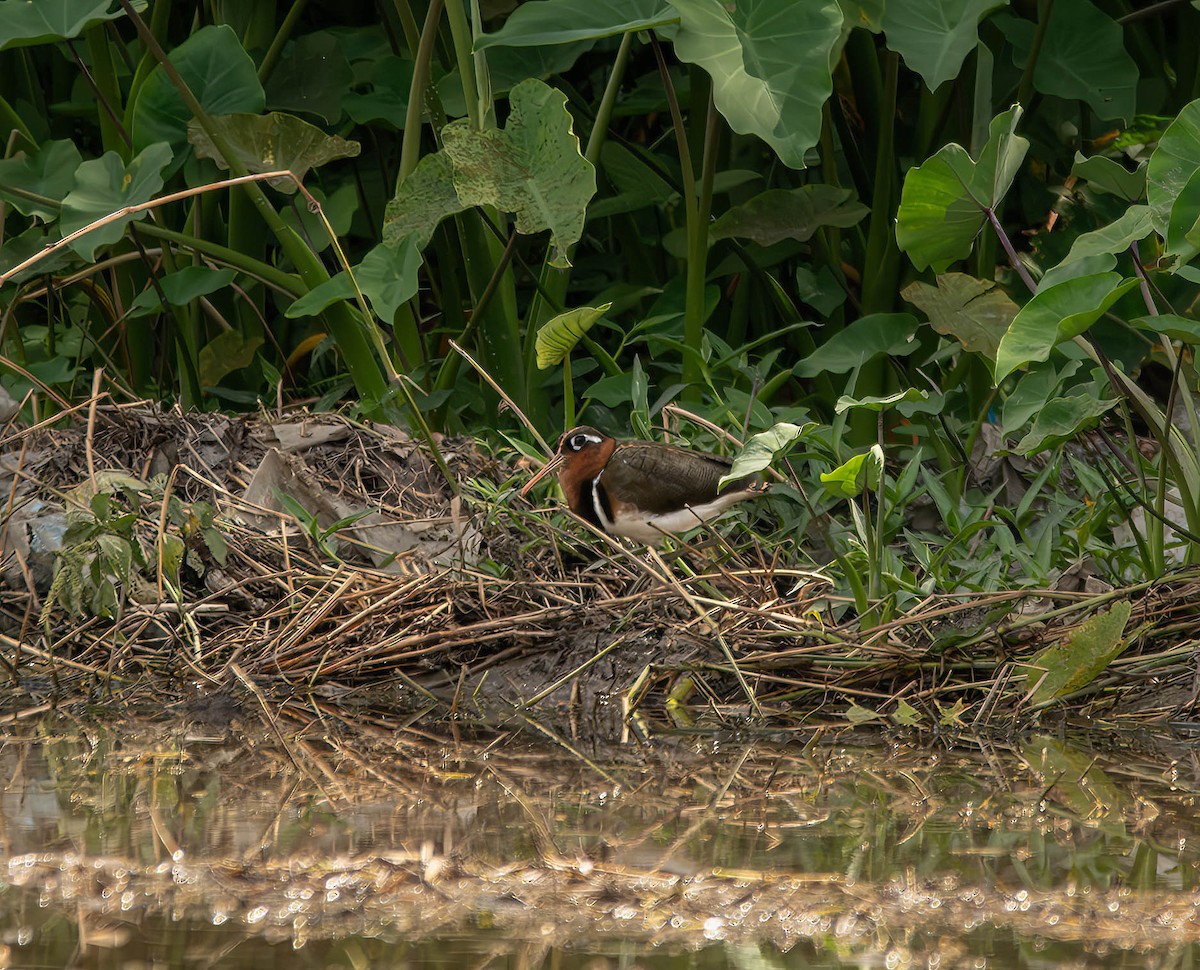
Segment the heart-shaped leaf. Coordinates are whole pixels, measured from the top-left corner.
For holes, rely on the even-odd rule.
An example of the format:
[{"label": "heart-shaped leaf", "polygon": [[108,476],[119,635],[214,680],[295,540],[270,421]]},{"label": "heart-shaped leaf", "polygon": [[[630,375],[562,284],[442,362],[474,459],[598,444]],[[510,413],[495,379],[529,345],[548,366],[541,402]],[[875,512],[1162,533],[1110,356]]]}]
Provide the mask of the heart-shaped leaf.
[{"label": "heart-shaped leaf", "polygon": [[594,40],[627,32],[648,30],[678,22],[678,14],[664,0],[537,0],[518,5],[500,30],[479,37],[475,44],[476,51],[497,46],[514,46],[523,47],[564,44],[585,40]]},{"label": "heart-shaped leaf", "polygon": [[803,169],[806,165],[805,153],[819,141],[823,107],[831,93],[830,55],[841,38],[842,14],[836,0],[740,0],[736,3],[724,3],[719,0],[670,0],[681,21],[674,35],[675,52],[681,60],[701,66],[712,78],[714,103],[734,131],[761,137],[790,168]]},{"label": "heart-shaped leaf", "polygon": [[768,190],[727,211],[711,227],[709,235],[712,240],[727,238],[747,238],[760,245],[769,246],[786,239],[805,242],[822,226],[850,227],[858,223],[870,210],[855,199],[851,191],[826,184],[815,184],[792,189],[776,189]]},{"label": "heart-shaped leaf", "polygon": [[1081,334],[1126,293],[1137,285],[1137,280],[1123,280],[1118,273],[1101,273],[1068,280],[1038,292],[1020,311],[1000,343],[995,361],[995,379],[998,383],[1026,362],[1046,360],[1056,344]]},{"label": "heart-shaped leaf", "polygon": [[934,331],[956,338],[965,349],[994,358],[1001,339],[1020,309],[996,283],[959,273],[947,273],[937,276],[936,287],[917,280],[903,289],[901,295],[925,312]]},{"label": "heart-shaped leaf", "polygon": [[[172,152],[168,145],[159,143],[148,146],[126,166],[116,152],[107,152],[101,158],[82,162],[76,171],[74,188],[63,200],[59,226],[64,237],[126,207],[149,202],[164,184],[161,172],[171,162]],[[130,220],[146,218],[146,211],[133,215],[125,215],[72,241],[70,247],[85,260],[92,260],[96,249],[121,239]]]},{"label": "heart-shaped leaf", "polygon": [[29,157],[22,152],[0,162],[0,198],[9,203],[24,215],[38,217],[48,222],[58,218],[62,199],[74,185],[75,173],[82,161],[82,155],[71,141],[46,141]]},{"label": "heart-shaped leaf", "polygon": [[769,467],[777,454],[791,446],[796,440],[817,426],[813,423],[802,425],[779,421],[766,431],[753,435],[743,446],[734,459],[730,471],[720,479],[720,486],[748,475],[756,474]]},{"label": "heart-shaped leaf", "polygon": [[[327,133],[295,116],[273,111],[267,115],[243,114],[213,116],[211,120],[214,132],[225,140],[239,163],[252,173],[289,170],[301,183],[308,171],[336,159],[358,156],[360,144]],[[194,147],[197,157],[212,159],[221,170],[229,170],[229,163],[199,123],[193,120],[187,126],[187,137]],[[286,176],[266,180],[271,186],[286,194],[297,192],[297,182]]]},{"label": "heart-shaped leaf", "polygon": [[944,82],[957,76],[966,57],[978,45],[978,24],[988,13],[1007,4],[1008,0],[888,0],[882,22],[888,47],[900,54],[909,68],[920,74],[931,91]]},{"label": "heart-shaped leaf", "polygon": [[896,234],[897,244],[920,270],[932,266],[936,272],[942,272],[953,262],[968,256],[989,209],[994,210],[1007,192],[1028,148],[1028,140],[1014,133],[1022,111],[1015,107],[992,120],[989,139],[976,163],[960,145],[951,144],[944,147],[922,165],[912,169],[906,175],[897,216]]}]

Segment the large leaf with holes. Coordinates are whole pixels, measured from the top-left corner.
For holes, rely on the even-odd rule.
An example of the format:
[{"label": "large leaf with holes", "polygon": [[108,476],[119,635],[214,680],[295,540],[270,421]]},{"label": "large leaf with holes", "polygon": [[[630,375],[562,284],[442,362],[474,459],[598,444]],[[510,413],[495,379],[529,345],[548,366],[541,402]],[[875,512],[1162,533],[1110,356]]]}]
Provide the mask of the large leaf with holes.
[{"label": "large leaf with holes", "polygon": [[[123,16],[123,11],[111,0],[3,0],[0,4],[0,49],[36,45],[75,37],[91,26]],[[133,5],[138,11],[146,8],[145,0],[135,0]]]},{"label": "large leaf with holes", "polygon": [[[1089,0],[1056,0],[1051,6],[1050,19],[1039,49],[1033,77],[1034,86],[1041,92],[1070,100],[1084,100],[1100,118],[1133,120],[1139,72],[1136,63],[1124,47],[1124,29]],[[1035,42],[1036,26],[1032,21],[1005,17],[1002,23],[1014,49],[1014,59],[1019,67],[1024,67]]]},{"label": "large leaf with holes", "polygon": [[978,43],[978,24],[988,13],[1007,4],[1008,0],[888,0],[884,14],[883,25],[888,47],[900,54],[909,68],[919,74],[931,91],[947,80],[957,77],[965,59]]},{"label": "large leaf with holes", "polygon": [[386,206],[382,236],[384,242],[396,242],[410,235],[416,235],[420,248],[427,246],[440,220],[468,208],[460,198],[455,184],[453,164],[446,153],[438,152],[424,156],[410,175],[401,182],[394,197]]},{"label": "large leaf with holes", "polygon": [[[258,80],[254,63],[241,45],[232,29],[223,25],[203,27],[170,53],[169,59],[207,113],[214,115],[261,112],[265,105],[265,94]],[[175,148],[183,146],[187,138],[187,125],[193,116],[160,65],[152,71],[140,89],[133,109],[132,132],[135,149],[140,149],[153,142],[166,142]]]},{"label": "large leaf with holes", "polygon": [[528,79],[510,91],[510,113],[504,129],[473,131],[466,121],[454,122],[442,128],[443,150],[452,163],[454,184],[458,197],[464,205],[491,205],[515,215],[516,231],[528,234],[550,229],[556,265],[566,265],[566,251],[580,239],[587,205],[595,191],[595,171],[580,154],[578,139],[573,132],[564,94],[535,79]]},{"label": "large leaf with holes", "polygon": [[767,247],[788,238],[804,243],[822,226],[850,227],[856,225],[870,210],[856,200],[850,190],[823,184],[815,184],[792,189],[774,189],[768,190],[727,211],[712,225],[710,239],[745,238]]},{"label": "large leaf with holes", "polygon": [[[225,140],[239,163],[252,173],[288,170],[301,182],[309,170],[337,159],[357,156],[360,151],[359,143],[331,135],[295,116],[277,112],[262,115],[240,114],[212,117],[213,131]],[[197,157],[212,159],[222,170],[228,170],[229,164],[203,128],[194,120],[188,124],[188,139],[194,147]],[[273,187],[288,194],[297,192],[297,183],[284,175],[266,180]]]},{"label": "large leaf with holes", "polygon": [[836,0],[740,0],[735,4],[716,0],[670,0],[681,18],[674,40],[676,53],[682,60],[699,65],[712,76],[714,103],[735,132],[760,136],[790,168],[805,168],[805,153],[819,141],[823,106],[832,91],[830,56],[840,37],[843,16]]},{"label": "large leaf with holes", "polygon": [[1082,333],[1125,294],[1138,284],[1136,280],[1123,280],[1117,272],[1090,275],[1067,280],[1039,291],[1022,309],[1001,341],[996,355],[995,378],[997,384],[1024,363],[1046,360],[1055,346]]},{"label": "large leaf with holes", "polygon": [[71,141],[49,141],[43,143],[36,152],[28,156],[22,152],[0,162],[0,200],[7,202],[24,215],[52,221],[58,217],[62,198],[73,188],[76,170],[82,161],[82,155]]},{"label": "large leaf with holes", "polygon": [[996,207],[1008,190],[1025,156],[1029,142],[1014,132],[1022,112],[1014,108],[996,117],[991,123],[989,139],[976,162],[960,145],[951,144],[944,147],[922,165],[910,170],[905,178],[896,226],[896,242],[918,268],[934,267],[935,272],[943,272],[949,264],[970,254],[974,240],[987,218],[987,211]]},{"label": "large leaf with holes", "polygon": [[664,0],[536,0],[519,5],[499,30],[479,37],[475,44],[476,50],[497,46],[519,46],[524,47],[561,44],[601,38],[631,31],[647,30],[673,23],[678,20],[678,14]]},{"label": "large leaf with holes", "polygon": [[902,297],[925,312],[933,329],[958,340],[965,349],[994,358],[1001,339],[1018,313],[1019,307],[993,282],[958,273],[947,273],[937,277],[935,287],[917,280],[901,291]]},{"label": "large leaf with holes", "polygon": [[[123,208],[149,202],[163,187],[162,172],[173,156],[169,145],[159,143],[147,147],[126,166],[115,152],[107,152],[101,158],[82,162],[76,171],[74,188],[63,200],[59,226],[63,237]],[[131,220],[145,218],[146,212],[127,215],[83,235],[69,244],[83,259],[92,260],[96,249],[119,240]]]}]

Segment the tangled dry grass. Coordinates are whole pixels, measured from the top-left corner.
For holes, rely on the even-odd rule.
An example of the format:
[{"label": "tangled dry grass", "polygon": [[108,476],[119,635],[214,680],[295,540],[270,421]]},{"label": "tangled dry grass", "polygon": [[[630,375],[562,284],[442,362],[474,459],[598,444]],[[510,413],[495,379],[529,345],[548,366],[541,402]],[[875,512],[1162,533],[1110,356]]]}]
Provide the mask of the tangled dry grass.
[{"label": "tangled dry grass", "polygon": [[[1026,663],[1038,648],[1068,637],[1087,617],[1120,600],[1133,600],[1128,649],[1099,678],[1048,706],[1072,714],[1143,722],[1187,717],[1195,705],[1198,573],[1101,595],[1025,590],[981,596],[933,596],[897,620],[867,630],[838,603],[823,575],[789,561],[795,550],[709,546],[664,556],[585,533],[581,524],[534,510],[514,496],[524,469],[483,454],[470,440],[441,441],[458,494],[403,432],[327,415],[274,420],[179,414],[95,402],[78,417],[0,433],[0,567],[0,653],[5,685],[0,696],[8,720],[76,700],[153,698],[156,704],[193,703],[196,695],[249,697],[271,717],[290,707],[391,730],[446,719],[487,728],[515,725],[540,732],[571,748],[582,737],[739,729],[806,730],[817,724],[873,723],[940,730],[1004,730],[1041,713],[1031,701]],[[114,618],[73,614],[51,594],[56,558],[46,528],[95,494],[104,476],[118,473],[148,483],[131,526],[147,565],[121,585]],[[199,533],[179,527],[186,558],[173,575],[161,551],[171,501],[210,504],[227,550],[221,563]]]}]

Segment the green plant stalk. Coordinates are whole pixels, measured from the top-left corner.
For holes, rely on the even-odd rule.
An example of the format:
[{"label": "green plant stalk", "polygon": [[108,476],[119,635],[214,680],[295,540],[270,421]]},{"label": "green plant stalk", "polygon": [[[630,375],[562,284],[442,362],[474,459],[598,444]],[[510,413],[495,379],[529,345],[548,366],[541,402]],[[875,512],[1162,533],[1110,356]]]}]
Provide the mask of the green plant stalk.
[{"label": "green plant stalk", "polygon": [[271,43],[258,68],[257,75],[260,84],[265,85],[276,67],[285,45],[290,38],[309,0],[294,0],[273,38]]},{"label": "green plant stalk", "polygon": [[453,43],[455,59],[459,72],[468,118],[472,131],[481,131],[485,114],[481,106],[475,71],[475,63],[472,51],[471,29],[467,19],[463,0],[445,0],[445,6]]},{"label": "green plant stalk", "polygon": [[570,354],[568,353],[562,363],[564,402],[564,427],[568,429],[575,427],[576,423],[576,415]]},{"label": "green plant stalk", "polygon": [[97,114],[104,150],[117,152],[127,165],[132,156],[132,143],[127,131],[122,127],[117,118],[120,102],[120,91],[112,59],[110,46],[104,24],[90,27],[85,33],[91,63],[90,74],[96,90],[97,100]]},{"label": "green plant stalk", "polygon": [[410,55],[416,57],[420,41],[420,31],[410,6],[406,0],[393,0],[393,5],[405,36]]},{"label": "green plant stalk", "polygon": [[421,122],[426,92],[431,77],[431,63],[438,30],[438,24],[443,0],[430,0],[418,47],[415,55],[409,102],[407,106],[397,184],[402,183],[414,170],[420,159]]},{"label": "green plant stalk", "polygon": [[138,231],[147,235],[208,256],[215,260],[237,269],[242,273],[261,280],[272,286],[297,298],[309,291],[298,276],[280,270],[274,266],[224,246],[196,236],[170,229],[151,223],[138,223]]},{"label": "green plant stalk", "polygon": [[[528,314],[525,341],[525,370],[530,376],[534,373],[536,352],[535,348],[536,332],[544,322],[563,310],[571,276],[571,267],[560,268],[552,266],[550,262],[552,243],[548,243],[540,274],[541,287],[531,302]],[[627,32],[622,38],[583,154],[585,159],[598,169],[601,154],[632,47],[634,32]],[[572,258],[575,246],[567,255]]]},{"label": "green plant stalk", "polygon": [[[157,64],[153,52],[147,47],[138,63],[131,81],[125,104],[124,125],[127,131],[131,129],[133,107],[136,103],[142,85]],[[151,8],[150,33],[162,44],[167,36],[173,0],[155,0]]]},{"label": "green plant stalk", "polygon": [[[372,319],[362,320],[344,303],[338,302],[323,314],[338,345],[355,385],[369,410],[378,407],[386,395],[387,385],[380,363],[390,367],[390,361],[377,359],[365,329],[375,327]],[[232,175],[239,176],[249,174],[180,75],[129,0],[118,0],[127,15],[192,114],[227,161]],[[298,270],[302,279],[311,289],[330,278],[318,257],[283,221],[257,183],[250,182],[242,186],[267,226]]]},{"label": "green plant stalk", "polygon": [[[889,50],[885,55],[876,142],[875,166],[866,250],[863,263],[861,309],[864,315],[891,311],[895,306],[899,287],[900,255],[895,240],[896,184],[895,131],[899,68],[899,56]],[[885,359],[877,359],[864,364],[853,392],[858,395],[882,395],[887,393],[889,373]],[[869,412],[856,410],[849,418],[850,442],[858,447],[875,439],[874,423]]]},{"label": "green plant stalk", "polygon": [[32,133],[23,120],[7,100],[0,93],[0,128],[6,131],[16,130],[27,143],[30,149],[36,149],[38,144]]},{"label": "green plant stalk", "polygon": [[702,353],[705,318],[705,288],[708,277],[707,269],[709,241],[709,225],[720,134],[719,116],[709,90],[704,135],[701,179],[696,199],[687,228],[687,253],[683,373],[683,399],[696,401],[700,399],[700,381],[709,381]]},{"label": "green plant stalk", "polygon": [[685,222],[687,229],[689,266],[687,272],[685,296],[685,329],[683,367],[684,397],[691,400],[696,397],[702,378],[698,338],[695,347],[695,356],[688,352],[691,347],[689,337],[702,334],[703,320],[703,282],[700,286],[698,306],[695,301],[691,262],[691,257],[695,248],[695,228],[698,222],[699,200],[687,133],[677,97],[659,42],[652,37],[652,44],[670,111],[678,152],[681,177],[681,189],[685,210]]},{"label": "green plant stalk", "polygon": [[1029,107],[1034,93],[1034,74],[1050,21],[1054,0],[1038,0],[1038,17],[1029,55],[1018,86],[1017,102],[1025,107]]}]

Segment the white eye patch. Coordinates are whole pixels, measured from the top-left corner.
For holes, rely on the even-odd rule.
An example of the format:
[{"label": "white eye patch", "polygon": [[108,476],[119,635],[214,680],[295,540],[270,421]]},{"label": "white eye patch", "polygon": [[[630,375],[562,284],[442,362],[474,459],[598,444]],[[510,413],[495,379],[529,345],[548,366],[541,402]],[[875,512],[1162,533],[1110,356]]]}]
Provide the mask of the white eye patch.
[{"label": "white eye patch", "polygon": [[580,451],[587,447],[589,443],[595,445],[601,444],[603,440],[599,437],[584,433],[580,433],[571,437],[566,444],[574,451]]}]

